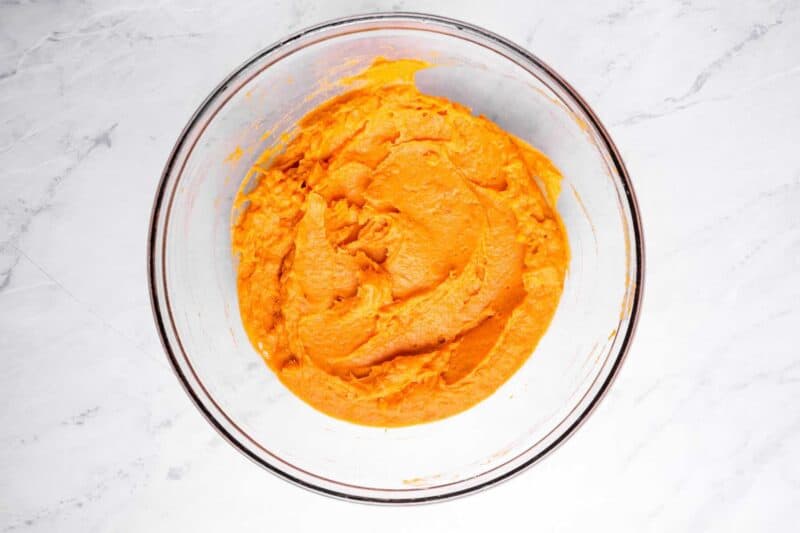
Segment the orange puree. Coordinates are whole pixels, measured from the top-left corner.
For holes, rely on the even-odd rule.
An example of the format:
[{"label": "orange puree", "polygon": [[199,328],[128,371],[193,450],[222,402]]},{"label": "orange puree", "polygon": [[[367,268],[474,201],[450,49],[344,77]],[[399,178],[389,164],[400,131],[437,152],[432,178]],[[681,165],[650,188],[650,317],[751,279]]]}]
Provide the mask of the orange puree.
[{"label": "orange puree", "polygon": [[413,83],[414,73],[428,65],[412,60],[390,61],[378,59],[365,73],[345,81],[354,88],[318,107],[303,118],[294,137],[286,141],[280,154],[268,150],[251,171],[253,190],[240,193],[235,205],[243,211],[233,227],[233,248],[239,257],[238,292],[242,321],[250,339],[280,380],[302,400],[334,417],[366,425],[399,426],[437,420],[464,410],[490,395],[524,363],[547,328],[560,298],[568,260],[567,236],[554,208],[561,174],[543,154],[457,103],[420,93]]}]

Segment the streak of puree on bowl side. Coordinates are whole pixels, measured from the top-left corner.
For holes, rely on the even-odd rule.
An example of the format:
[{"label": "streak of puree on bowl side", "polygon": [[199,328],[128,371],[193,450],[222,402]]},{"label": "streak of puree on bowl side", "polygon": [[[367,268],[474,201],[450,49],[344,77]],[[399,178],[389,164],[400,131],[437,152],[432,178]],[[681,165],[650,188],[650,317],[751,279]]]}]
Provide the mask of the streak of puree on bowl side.
[{"label": "streak of puree on bowl side", "polygon": [[376,426],[401,426],[433,421],[461,412],[489,396],[527,360],[549,325],[562,292],[569,256],[566,233],[555,207],[562,176],[546,156],[485,118],[473,116],[468,108],[444,98],[422,94],[414,84],[414,73],[431,65],[415,60],[378,59],[366,71],[345,81],[352,89],[320,105],[301,120],[297,133],[280,148],[267,150],[253,167],[234,204],[233,249],[239,260],[237,282],[241,320],[252,343],[281,381],[297,396],[323,413],[351,422]]}]

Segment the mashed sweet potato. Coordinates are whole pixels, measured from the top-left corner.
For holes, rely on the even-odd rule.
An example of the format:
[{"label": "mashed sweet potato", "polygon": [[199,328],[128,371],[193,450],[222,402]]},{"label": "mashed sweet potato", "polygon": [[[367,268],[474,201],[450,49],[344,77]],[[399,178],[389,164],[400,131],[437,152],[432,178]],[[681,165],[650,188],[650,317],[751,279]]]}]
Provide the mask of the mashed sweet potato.
[{"label": "mashed sweet potato", "polygon": [[414,72],[428,65],[414,60],[377,60],[370,69],[349,81],[354,88],[310,112],[279,153],[267,151],[251,172],[251,190],[239,194],[236,204],[241,211],[233,227],[233,248],[239,258],[238,291],[241,319],[252,342],[281,381],[301,399],[331,416],[362,424],[393,427],[431,421],[460,412],[487,397],[511,376],[531,354],[553,316],[561,294],[568,261],[567,237],[554,206],[559,189],[560,174],[544,155],[458,103],[420,93],[413,83]]}]

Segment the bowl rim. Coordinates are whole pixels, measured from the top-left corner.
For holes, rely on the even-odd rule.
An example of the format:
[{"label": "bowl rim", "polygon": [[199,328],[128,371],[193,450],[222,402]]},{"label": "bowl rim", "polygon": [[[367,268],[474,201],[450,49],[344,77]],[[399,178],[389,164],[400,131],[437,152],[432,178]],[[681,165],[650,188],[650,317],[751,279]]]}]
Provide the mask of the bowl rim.
[{"label": "bowl rim", "polygon": [[[171,151],[157,186],[148,229],[147,252],[147,277],[151,308],[158,335],[173,371],[191,401],[213,428],[238,451],[256,464],[283,479],[316,493],[343,500],[377,504],[418,504],[445,501],[481,491],[514,477],[549,455],[575,433],[596,409],[617,377],[623,362],[627,357],[638,324],[644,289],[645,250],[641,217],[636,196],[628,172],[616,146],[599,118],[574,88],[546,63],[524,48],[507,39],[479,26],[448,17],[417,12],[376,12],[349,16],[326,21],[298,31],[264,48],[237,67],[217,85],[198,107],[181,132]],[[261,60],[302,38],[344,25],[375,22],[414,23],[429,23],[482,38],[521,57],[546,73],[578,105],[598,134],[609,156],[624,191],[633,231],[633,245],[630,250],[635,266],[635,274],[630,281],[633,292],[630,298],[630,312],[624,337],[607,376],[583,410],[557,437],[540,451],[514,467],[472,486],[436,494],[382,498],[349,493],[314,484],[264,460],[253,452],[217,420],[200,398],[181,367],[168,335],[157,286],[157,258],[163,259],[157,248],[161,226],[159,222],[166,195],[167,185],[189,134],[211,106],[235,79]],[[367,488],[371,491],[408,494],[437,488],[437,487],[404,490]],[[337,486],[346,487],[351,486],[334,480],[326,480]],[[454,488],[472,478],[453,483]],[[180,345],[179,335],[174,333]],[[213,398],[206,392],[213,404]]]}]

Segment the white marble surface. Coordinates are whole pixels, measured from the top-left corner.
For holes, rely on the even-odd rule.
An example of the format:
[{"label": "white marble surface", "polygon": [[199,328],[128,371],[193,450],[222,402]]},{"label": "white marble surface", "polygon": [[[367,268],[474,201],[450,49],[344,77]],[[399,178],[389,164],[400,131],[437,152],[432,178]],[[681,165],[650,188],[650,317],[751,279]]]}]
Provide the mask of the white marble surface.
[{"label": "white marble surface", "polygon": [[[800,522],[800,46],[800,2],[645,2],[628,0],[585,3],[372,1],[320,2],[248,1],[231,8],[214,1],[37,2],[5,0],[0,3],[0,531],[207,531],[329,529],[417,531],[423,524],[441,530],[520,530],[727,531],[790,531]],[[588,423],[552,456],[522,476],[489,491],[450,503],[412,508],[380,508],[335,501],[301,490],[256,468],[217,436],[178,386],[155,334],[146,289],[144,240],[155,186],[171,146],[192,111],[221,78],[251,54],[291,31],[332,17],[381,9],[427,10],[480,24],[526,46],[559,70],[587,99],[609,127],[631,171],[642,209],[649,255],[643,318],[630,356],[614,388]]]}]

